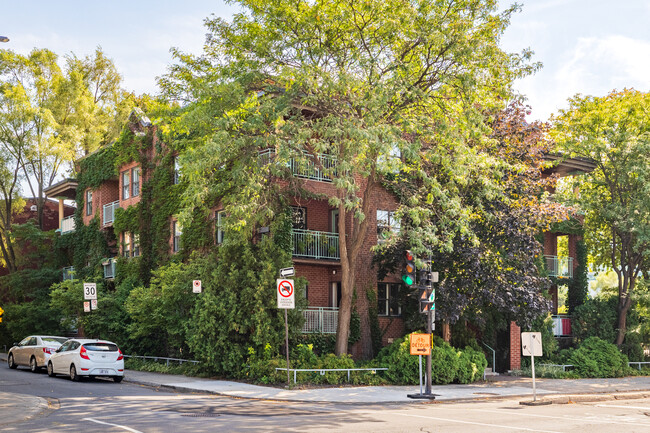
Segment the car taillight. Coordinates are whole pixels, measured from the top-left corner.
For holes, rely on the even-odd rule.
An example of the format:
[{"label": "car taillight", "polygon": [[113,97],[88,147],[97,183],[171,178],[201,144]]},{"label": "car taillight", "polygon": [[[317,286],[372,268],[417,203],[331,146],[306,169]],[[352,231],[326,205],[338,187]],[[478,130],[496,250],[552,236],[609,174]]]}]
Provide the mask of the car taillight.
[{"label": "car taillight", "polygon": [[54,349],[47,347],[43,347],[43,352],[47,354],[52,354],[52,353]]},{"label": "car taillight", "polygon": [[82,359],[90,360],[88,359],[90,359],[87,353],[86,347],[82,346],[81,347],[79,354]]},{"label": "car taillight", "polygon": [[118,349],[118,353],[119,353],[117,360],[121,360],[123,359],[123,355],[120,349]]}]

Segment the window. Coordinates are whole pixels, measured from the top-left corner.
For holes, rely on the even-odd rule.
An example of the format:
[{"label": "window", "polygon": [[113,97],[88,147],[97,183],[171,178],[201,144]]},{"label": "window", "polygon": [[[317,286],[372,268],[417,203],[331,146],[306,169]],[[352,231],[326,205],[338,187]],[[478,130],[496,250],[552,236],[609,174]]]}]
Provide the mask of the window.
[{"label": "window", "polygon": [[139,235],[137,234],[133,234],[132,239],[132,256],[135,257],[139,257],[140,255]]},{"label": "window", "polygon": [[292,216],[292,228],[295,229],[305,230],[307,228],[306,219],[306,208],[295,206],[291,206]]},{"label": "window", "polygon": [[131,192],[131,196],[134,197],[139,195],[140,181],[140,167],[136,167],[131,170],[131,179],[132,183]]},{"label": "window", "polygon": [[127,200],[130,196],[130,171],[128,170],[123,172],[122,173],[122,200]]},{"label": "window", "polygon": [[123,235],[123,249],[122,247],[124,257],[129,258],[131,255],[131,249],[130,251],[131,245],[131,234],[128,232],[124,232]]},{"label": "window", "polygon": [[92,192],[91,190],[87,190],[86,193],[86,215],[88,216],[92,214]]},{"label": "window", "polygon": [[400,224],[399,220],[395,216],[395,211],[377,210],[377,236],[378,242],[382,242],[386,240],[391,234],[395,233],[399,233],[400,228]]},{"label": "window", "polygon": [[180,240],[182,233],[182,229],[181,224],[177,221],[173,221],[173,252],[178,252],[180,249]]},{"label": "window", "polygon": [[178,161],[178,157],[174,157],[174,167],[173,180],[173,184],[179,184],[180,182],[180,165]]},{"label": "window", "polygon": [[378,316],[401,316],[401,308],[399,298],[401,283],[379,283],[378,286],[377,296],[378,300]]},{"label": "window", "polygon": [[217,211],[215,214],[215,232],[216,244],[222,244],[224,240],[224,227],[225,211]]}]

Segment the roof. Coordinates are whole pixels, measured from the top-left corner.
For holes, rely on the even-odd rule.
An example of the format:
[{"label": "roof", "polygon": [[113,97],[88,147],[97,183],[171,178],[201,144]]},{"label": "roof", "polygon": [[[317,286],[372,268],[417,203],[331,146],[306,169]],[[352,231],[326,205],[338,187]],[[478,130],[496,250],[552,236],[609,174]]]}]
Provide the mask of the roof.
[{"label": "roof", "polygon": [[51,186],[44,189],[43,191],[47,196],[52,197],[60,197],[69,199],[74,200],[76,197],[76,192],[78,185],[77,180],[72,178],[67,178]]},{"label": "roof", "polygon": [[578,157],[569,158],[558,154],[546,154],[543,159],[550,162],[553,162],[553,166],[544,170],[544,173],[551,174],[557,173],[561,176],[563,176],[588,173],[592,171],[596,168],[596,162],[590,158]]}]

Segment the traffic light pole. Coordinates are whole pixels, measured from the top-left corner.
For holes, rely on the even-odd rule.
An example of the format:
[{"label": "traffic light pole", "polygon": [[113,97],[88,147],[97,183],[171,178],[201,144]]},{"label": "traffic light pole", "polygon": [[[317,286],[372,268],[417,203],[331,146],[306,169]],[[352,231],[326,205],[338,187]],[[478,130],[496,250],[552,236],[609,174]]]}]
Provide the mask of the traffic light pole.
[{"label": "traffic light pole", "polygon": [[[432,349],[430,355],[427,355],[426,360],[426,382],[425,395],[431,395],[432,381]],[[430,308],[427,314],[427,332],[432,339],[432,312]]]}]

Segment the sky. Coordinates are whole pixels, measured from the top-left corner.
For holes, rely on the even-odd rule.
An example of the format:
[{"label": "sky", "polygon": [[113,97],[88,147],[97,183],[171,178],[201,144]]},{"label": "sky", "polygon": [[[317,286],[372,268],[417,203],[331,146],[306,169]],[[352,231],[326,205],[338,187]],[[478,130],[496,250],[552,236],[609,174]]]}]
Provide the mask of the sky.
[{"label": "sky", "polygon": [[[518,52],[527,47],[535,51],[534,60],[544,64],[540,71],[515,83],[515,89],[526,97],[532,109],[531,118],[546,120],[550,115],[568,107],[567,99],[576,94],[603,96],[615,89],[631,88],[650,92],[650,0],[519,0],[523,5],[521,12],[514,14],[500,44],[507,52]],[[79,57],[91,55],[98,46],[113,60],[124,79],[124,88],[137,93],[157,93],[156,77],[164,74],[173,60],[169,50],[174,46],[187,53],[200,54],[205,38],[204,19],[213,15],[230,18],[237,9],[219,0],[156,0],[114,0],[105,2],[66,0],[55,2],[51,0],[0,0],[0,35],[10,37],[10,42],[0,44],[1,48],[27,55],[33,48],[48,48],[61,56],[72,53]],[[499,11],[511,5],[513,0],[499,0]]]}]

